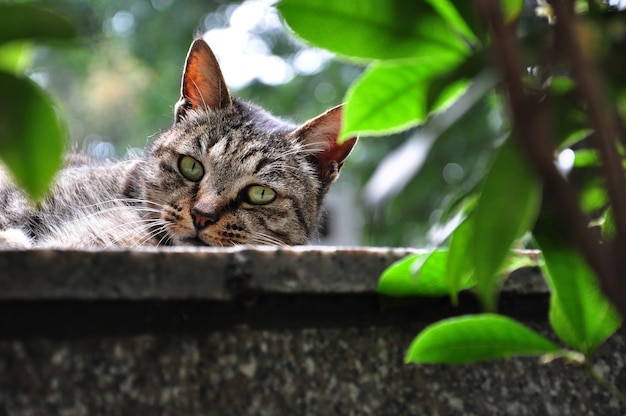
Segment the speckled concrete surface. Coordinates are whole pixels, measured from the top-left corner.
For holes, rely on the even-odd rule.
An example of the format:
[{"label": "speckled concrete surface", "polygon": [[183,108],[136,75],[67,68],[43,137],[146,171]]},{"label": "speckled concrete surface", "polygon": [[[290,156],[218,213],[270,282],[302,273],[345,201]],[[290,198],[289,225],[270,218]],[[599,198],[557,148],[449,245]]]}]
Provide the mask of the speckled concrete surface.
[{"label": "speckled concrete surface", "polygon": [[[541,366],[534,357],[468,366],[424,366],[404,365],[402,361],[407,344],[419,327],[404,327],[263,331],[235,330],[183,336],[151,335],[118,338],[67,340],[33,339],[0,342],[0,401],[4,415],[334,415],[620,415],[619,404],[592,384],[581,370],[558,362]],[[597,368],[624,388],[626,384],[626,372],[623,367],[624,339],[615,336],[601,352]]]},{"label": "speckled concrete surface", "polygon": [[[412,338],[441,312],[431,310],[433,303],[418,303],[408,312],[395,312],[383,319],[373,294],[379,270],[401,255],[400,251],[311,249],[251,250],[139,252],[72,252],[0,253],[0,381],[0,416],[9,415],[472,415],[617,415],[626,414],[611,397],[599,389],[581,369],[557,361],[545,366],[535,358],[521,358],[467,366],[420,366],[403,364],[404,354]],[[546,321],[527,311],[546,307],[532,302],[545,300],[545,290],[535,273],[522,273],[506,287],[511,299],[521,300],[520,316],[534,316],[527,324],[553,338]],[[596,369],[621,389],[626,391],[626,333],[622,330],[599,349]],[[264,305],[248,305],[228,283],[233,276],[254,293],[269,292]],[[238,313],[239,307],[252,311],[222,326],[198,318],[207,313]],[[343,301],[350,302],[350,321],[340,312]],[[180,311],[180,319],[160,324],[172,311]],[[73,312],[86,314],[88,323],[70,317]],[[87,328],[93,308],[94,324]],[[178,327],[195,319],[197,324]],[[218,259],[208,268],[207,259]],[[59,273],[70,273],[67,281]],[[272,322],[282,313],[279,324]],[[27,321],[24,313],[33,310]]]}]

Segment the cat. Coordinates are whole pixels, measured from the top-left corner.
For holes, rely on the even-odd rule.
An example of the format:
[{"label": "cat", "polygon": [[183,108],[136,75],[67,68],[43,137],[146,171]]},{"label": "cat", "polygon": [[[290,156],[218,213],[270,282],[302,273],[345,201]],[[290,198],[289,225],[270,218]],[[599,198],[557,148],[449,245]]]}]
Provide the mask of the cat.
[{"label": "cat", "polygon": [[344,162],[358,139],[352,138],[339,144],[337,138],[341,125],[341,106],[335,107],[299,126],[292,125],[276,118],[258,106],[233,97],[228,89],[216,58],[205,40],[195,39],[189,49],[183,74],[181,98],[175,105],[173,126],[158,137],[143,154],[123,161],[97,160],[81,154],[71,154],[56,179],[48,195],[35,206],[11,180],[10,175],[0,167],[0,247],[9,248],[57,247],[62,248],[123,247],[180,245],[203,246],[227,246],[247,244],[294,245],[306,244],[315,232],[326,193],[337,178]]}]

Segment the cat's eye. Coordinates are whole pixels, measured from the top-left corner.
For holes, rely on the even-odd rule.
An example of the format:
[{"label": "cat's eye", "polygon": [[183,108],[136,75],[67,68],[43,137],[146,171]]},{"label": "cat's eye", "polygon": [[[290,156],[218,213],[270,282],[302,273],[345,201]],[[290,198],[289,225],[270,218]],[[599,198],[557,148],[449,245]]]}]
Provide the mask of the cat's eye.
[{"label": "cat's eye", "polygon": [[201,163],[192,157],[184,155],[179,158],[178,165],[180,171],[183,176],[188,180],[196,182],[200,180],[204,174],[204,168]]},{"label": "cat's eye", "polygon": [[276,196],[275,192],[270,188],[258,185],[254,185],[247,188],[246,193],[246,198],[249,203],[256,205],[265,205],[270,203],[275,200]]}]

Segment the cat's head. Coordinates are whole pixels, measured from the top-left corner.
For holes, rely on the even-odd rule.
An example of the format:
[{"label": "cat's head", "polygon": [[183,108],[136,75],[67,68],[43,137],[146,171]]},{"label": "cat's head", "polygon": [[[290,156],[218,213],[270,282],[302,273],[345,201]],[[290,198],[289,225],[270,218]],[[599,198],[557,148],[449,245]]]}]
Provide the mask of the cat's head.
[{"label": "cat's head", "polygon": [[189,244],[223,246],[238,244],[306,244],[316,228],[323,200],[330,186],[337,178],[341,167],[356,142],[356,137],[339,144],[337,138],[341,125],[341,107],[335,107],[300,126],[294,126],[277,119],[255,105],[241,101],[231,95],[225,83],[217,61],[208,45],[200,39],[193,42],[187,57],[182,84],[182,96],[175,109],[175,124],[156,140],[150,150],[143,168],[143,198],[147,200],[146,215],[164,224],[160,237],[175,245]]}]

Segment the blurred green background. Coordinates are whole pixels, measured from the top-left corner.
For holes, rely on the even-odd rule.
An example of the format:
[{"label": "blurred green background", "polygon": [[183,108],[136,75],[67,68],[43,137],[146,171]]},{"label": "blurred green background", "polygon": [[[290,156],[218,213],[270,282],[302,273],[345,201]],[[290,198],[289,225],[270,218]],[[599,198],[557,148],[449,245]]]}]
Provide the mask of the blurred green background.
[{"label": "blurred green background", "polygon": [[[28,75],[55,97],[68,123],[72,146],[100,157],[123,157],[129,152],[142,150],[152,138],[172,124],[174,106],[179,96],[181,75],[187,50],[194,36],[203,36],[214,50],[228,84],[235,95],[260,104],[278,116],[296,122],[302,122],[341,102],[348,88],[365,67],[304,44],[285,27],[274,6],[275,1],[249,0],[241,2],[222,0],[153,0],[109,1],[58,0],[44,4],[68,17],[77,27],[80,35],[78,44],[65,48],[37,47]],[[484,138],[497,136],[502,127],[501,108],[490,98],[473,99],[470,92],[446,113],[409,132],[384,138],[362,138],[345,166],[340,180],[329,196],[325,236],[319,242],[325,244],[389,246],[427,246],[436,236],[442,207],[469,191],[485,168],[491,149],[484,149]]]}]

